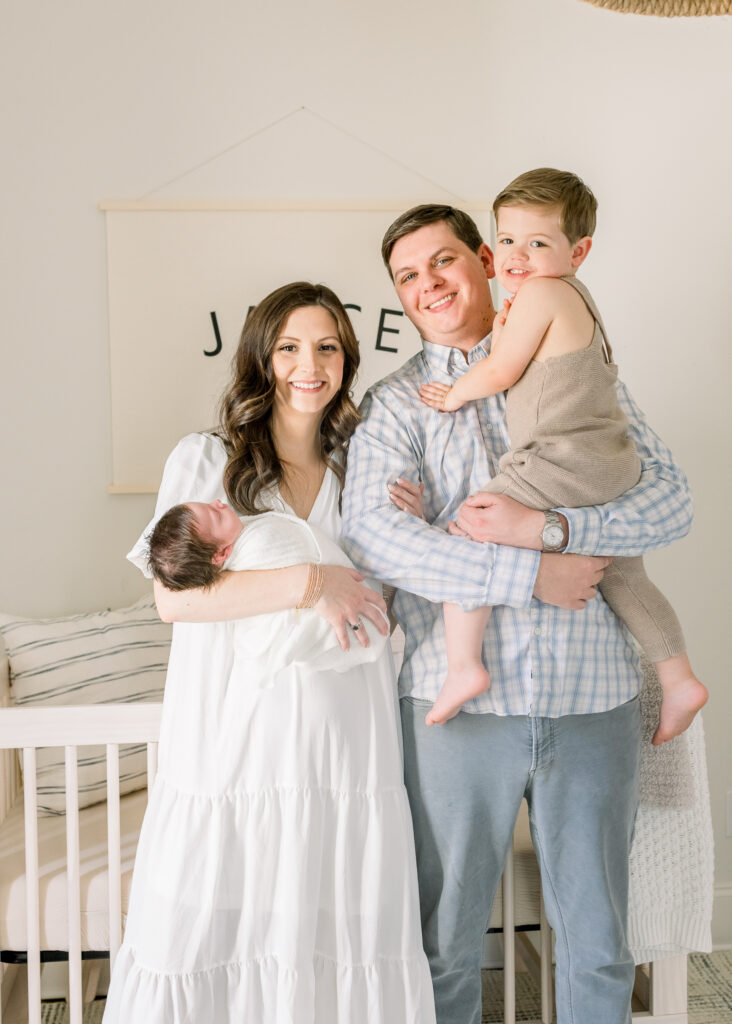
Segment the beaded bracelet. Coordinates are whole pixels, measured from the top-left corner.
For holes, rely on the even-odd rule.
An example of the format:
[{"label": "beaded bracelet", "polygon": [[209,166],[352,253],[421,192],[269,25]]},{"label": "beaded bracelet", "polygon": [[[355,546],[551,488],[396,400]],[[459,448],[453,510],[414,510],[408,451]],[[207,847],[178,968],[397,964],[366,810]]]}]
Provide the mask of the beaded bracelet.
[{"label": "beaded bracelet", "polygon": [[324,571],[322,565],[313,563],[309,563],[309,568],[307,581],[305,590],[300,600],[296,606],[296,610],[303,609],[313,608],[320,598],[322,594],[324,583]]}]

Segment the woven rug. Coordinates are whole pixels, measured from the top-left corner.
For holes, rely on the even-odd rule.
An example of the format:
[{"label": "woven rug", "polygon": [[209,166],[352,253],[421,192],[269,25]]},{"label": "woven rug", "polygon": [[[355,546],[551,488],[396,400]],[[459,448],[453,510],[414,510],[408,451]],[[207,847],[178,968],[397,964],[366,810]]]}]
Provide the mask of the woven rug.
[{"label": "woven rug", "polygon": [[[66,1003],[53,1001],[42,1003],[42,1024],[68,1024],[69,1017]],[[84,1024],[101,1024],[105,1003],[101,998],[86,1006],[83,1018]]]},{"label": "woven rug", "polygon": [[[688,1024],[732,1024],[732,951],[726,950],[710,954],[693,954],[688,959]],[[503,1024],[503,971],[483,971],[483,1005],[482,1024]],[[535,1022],[540,1020],[541,1006],[539,989],[525,971],[516,974],[516,1022]]]},{"label": "woven rug", "polygon": [[[688,990],[689,1024],[732,1024],[732,951],[720,951],[710,955],[696,954],[689,957],[688,974]],[[483,971],[483,1024],[502,1024],[503,986],[503,971]],[[526,972],[519,972],[516,977],[517,1013],[516,1022],[538,1021],[540,1017],[540,992]],[[43,1003],[42,1024],[69,1024],[66,1004],[62,1002]],[[105,1001],[98,1000],[86,1008],[83,1024],[101,1024]]]}]

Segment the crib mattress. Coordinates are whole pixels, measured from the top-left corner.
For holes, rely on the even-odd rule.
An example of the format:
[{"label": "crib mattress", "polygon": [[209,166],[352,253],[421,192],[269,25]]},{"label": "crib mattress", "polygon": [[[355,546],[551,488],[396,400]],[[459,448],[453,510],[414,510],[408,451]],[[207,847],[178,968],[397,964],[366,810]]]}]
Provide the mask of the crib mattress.
[{"label": "crib mattress", "polygon": [[[107,804],[102,803],[82,810],[79,814],[81,912],[81,934],[82,950],[108,950],[109,944],[107,842]],[[66,816],[39,818],[38,824],[40,895],[40,949],[68,950],[66,846]],[[24,809],[21,795],[0,827],[0,945],[3,950],[25,951],[27,946]],[[120,803],[123,920],[126,913],[136,847],[147,802],[147,791],[143,790],[121,798]]]}]

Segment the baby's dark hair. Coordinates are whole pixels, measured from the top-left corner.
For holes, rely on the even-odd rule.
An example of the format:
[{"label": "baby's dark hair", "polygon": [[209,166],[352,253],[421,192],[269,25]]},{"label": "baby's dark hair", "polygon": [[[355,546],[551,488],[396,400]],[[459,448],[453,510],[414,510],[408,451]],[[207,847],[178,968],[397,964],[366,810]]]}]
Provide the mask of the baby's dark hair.
[{"label": "baby's dark hair", "polygon": [[195,515],[188,505],[180,504],[171,508],[159,519],[150,536],[148,566],[154,577],[169,590],[179,591],[197,588],[210,588],[218,579],[222,571],[221,566],[214,564],[213,559],[219,547],[214,541],[205,541],[199,534]]}]

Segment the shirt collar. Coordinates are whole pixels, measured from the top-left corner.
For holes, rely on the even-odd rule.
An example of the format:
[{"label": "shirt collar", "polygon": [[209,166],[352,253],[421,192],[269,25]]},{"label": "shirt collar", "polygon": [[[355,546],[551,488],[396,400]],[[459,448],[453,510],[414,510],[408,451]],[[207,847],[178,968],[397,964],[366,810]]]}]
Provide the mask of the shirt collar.
[{"label": "shirt collar", "polygon": [[468,352],[467,363],[462,351],[456,348],[432,343],[422,339],[422,345],[426,361],[431,372],[445,374],[452,377],[460,376],[472,365],[483,358],[490,352],[490,333]]}]

